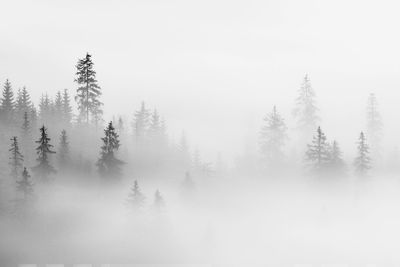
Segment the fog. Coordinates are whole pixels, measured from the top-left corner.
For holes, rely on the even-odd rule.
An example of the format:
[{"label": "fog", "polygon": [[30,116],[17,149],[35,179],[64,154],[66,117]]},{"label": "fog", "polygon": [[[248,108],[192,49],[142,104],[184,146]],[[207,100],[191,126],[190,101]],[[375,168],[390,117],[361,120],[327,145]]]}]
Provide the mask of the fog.
[{"label": "fog", "polygon": [[0,21],[0,80],[2,93],[0,101],[0,262],[5,266],[27,263],[226,264],[265,264],[269,265],[302,264],[398,264],[400,260],[396,253],[400,215],[398,207],[400,203],[399,94],[400,40],[396,34],[400,20],[396,12],[400,5],[393,1],[202,1],[197,3],[184,1],[51,1],[3,0]]}]

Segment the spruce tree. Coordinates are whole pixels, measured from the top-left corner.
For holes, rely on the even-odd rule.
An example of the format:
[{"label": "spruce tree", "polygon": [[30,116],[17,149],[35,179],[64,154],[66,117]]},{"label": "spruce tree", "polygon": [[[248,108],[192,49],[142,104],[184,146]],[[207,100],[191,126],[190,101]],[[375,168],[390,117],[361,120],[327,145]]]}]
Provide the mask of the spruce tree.
[{"label": "spruce tree", "polygon": [[307,74],[304,78],[303,82],[299,91],[299,94],[296,100],[296,105],[293,111],[294,116],[297,120],[297,126],[303,136],[302,135],[302,139],[307,138],[314,130],[317,125],[319,118],[317,114],[318,113],[318,109],[316,105],[315,93],[311,85],[310,79]]},{"label": "spruce tree", "polygon": [[18,178],[18,176],[22,167],[23,159],[24,161],[23,156],[20,151],[17,138],[16,136],[15,136],[10,139],[12,141],[10,150],[9,151],[11,154],[9,163],[11,167],[11,175],[16,181]]},{"label": "spruce tree", "polygon": [[312,143],[307,145],[306,159],[311,168],[311,170],[317,173],[322,173],[320,172],[325,171],[330,158],[330,147],[325,135],[319,126],[317,130],[317,135],[313,137]]},{"label": "spruce tree", "polygon": [[343,175],[345,171],[345,167],[346,168],[344,160],[342,158],[342,152],[337,141],[335,139],[332,143],[330,152],[329,161],[329,170],[330,170],[332,174],[339,175]]},{"label": "spruce tree", "polygon": [[54,113],[53,115],[55,116],[57,124],[58,123],[63,122],[63,99],[62,95],[60,91],[57,91],[54,103]]},{"label": "spruce tree", "polygon": [[371,169],[371,160],[369,156],[369,147],[366,141],[366,138],[363,132],[361,132],[357,144],[357,156],[354,161],[355,171],[357,175],[362,177],[367,175],[369,170]]},{"label": "spruce tree", "polygon": [[66,130],[62,130],[60,137],[59,145],[58,150],[57,156],[59,168],[62,169],[64,169],[69,166],[68,165],[70,160],[69,153],[69,144],[67,135]]},{"label": "spruce tree", "polygon": [[178,156],[179,160],[178,164],[181,166],[183,166],[185,170],[188,170],[190,167],[191,163],[191,159],[188,142],[184,131],[182,133],[178,147]]},{"label": "spruce tree", "polygon": [[17,184],[17,191],[22,193],[23,197],[22,201],[26,202],[32,197],[33,193],[33,184],[30,178],[32,178],[31,177],[26,168],[25,166],[22,173],[22,178],[21,180],[16,182]]},{"label": "spruce tree", "polygon": [[101,116],[102,112],[101,108],[102,104],[99,99],[101,95],[101,89],[96,79],[96,73],[94,69],[94,64],[89,53],[88,52],[84,58],[79,60],[76,66],[76,70],[77,69],[75,82],[78,84],[77,94],[75,98],[78,104],[78,108],[80,112],[80,116],[89,124],[90,120],[90,116],[92,116],[92,120],[99,121]]},{"label": "spruce tree", "polygon": [[16,103],[16,111],[18,119],[20,120],[25,112],[30,112],[33,106],[30,96],[25,86],[21,89],[23,90],[18,90],[17,100]]},{"label": "spruce tree", "polygon": [[267,115],[264,119],[265,124],[262,128],[260,134],[260,144],[261,152],[265,159],[268,164],[272,166],[278,164],[282,161],[284,157],[283,148],[287,139],[287,128],[283,118],[281,116],[277,111],[274,105],[272,112]]},{"label": "spruce tree", "polygon": [[14,99],[14,95],[12,89],[11,84],[8,79],[7,79],[4,85],[2,95],[1,103],[0,107],[1,115],[3,122],[10,125],[13,119],[15,104]]},{"label": "spruce tree", "polygon": [[72,109],[70,101],[70,97],[67,89],[64,89],[62,100],[62,110],[63,122],[67,125],[69,125],[71,123],[72,117]]},{"label": "spruce tree", "polygon": [[128,200],[127,201],[130,207],[135,210],[139,210],[139,209],[143,208],[145,201],[145,197],[141,191],[138,183],[137,180],[135,180],[130,192],[128,196]]},{"label": "spruce tree", "polygon": [[53,115],[52,112],[52,102],[47,93],[44,95],[42,95],[40,100],[39,107],[39,112],[40,120],[45,123],[52,123],[51,119]]},{"label": "spruce tree", "polygon": [[38,141],[35,142],[39,145],[36,149],[37,155],[37,160],[38,164],[34,167],[32,168],[35,175],[43,181],[48,181],[49,177],[52,173],[56,173],[56,171],[52,165],[50,163],[50,157],[49,159],[50,154],[57,153],[53,151],[52,150],[53,145],[50,144],[50,138],[48,137],[47,130],[44,125],[40,128],[40,137]]},{"label": "spruce tree", "polygon": [[100,157],[97,163],[99,174],[104,177],[117,177],[121,176],[121,166],[123,162],[115,157],[115,154],[118,150],[120,146],[119,137],[114,128],[111,121],[107,127],[104,131],[105,135],[101,140],[103,141],[103,145],[101,147]]},{"label": "spruce tree", "polygon": [[148,110],[146,109],[144,101],[143,103],[142,101],[140,110],[136,111],[134,115],[133,128],[136,142],[139,144],[142,142],[145,137],[146,132],[148,131],[150,114]]},{"label": "spruce tree", "polygon": [[165,206],[165,202],[164,199],[161,194],[159,190],[157,189],[154,195],[154,203],[153,205],[156,211],[162,211]]},{"label": "spruce tree", "polygon": [[382,134],[383,124],[382,119],[378,109],[378,103],[375,94],[371,93],[368,98],[367,107],[367,117],[366,115],[367,123],[367,129],[366,133],[369,137],[370,146],[371,150],[371,154],[374,158],[378,158],[380,153],[381,145],[381,141],[383,133]]}]

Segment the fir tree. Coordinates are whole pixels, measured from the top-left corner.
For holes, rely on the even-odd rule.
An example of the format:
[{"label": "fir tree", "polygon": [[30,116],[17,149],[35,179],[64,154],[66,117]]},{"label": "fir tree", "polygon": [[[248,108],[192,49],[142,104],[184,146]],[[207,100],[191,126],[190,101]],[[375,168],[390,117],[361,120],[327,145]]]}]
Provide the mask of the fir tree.
[{"label": "fir tree", "polygon": [[79,85],[75,99],[78,104],[78,108],[80,112],[80,116],[84,118],[89,125],[90,120],[90,116],[96,120],[94,121],[99,121],[99,117],[101,116],[102,112],[101,108],[102,104],[99,99],[101,95],[101,89],[96,79],[96,73],[94,70],[94,64],[89,53],[88,52],[84,58],[79,60],[76,66],[76,70],[77,69],[75,82]]},{"label": "fir tree", "polygon": [[66,123],[68,126],[71,122],[72,118],[72,108],[70,102],[70,97],[67,89],[64,89],[62,100],[62,115],[64,123]]},{"label": "fir tree", "polygon": [[346,167],[343,159],[342,158],[342,152],[337,141],[336,140],[332,142],[329,159],[329,166],[330,170],[333,174],[342,175],[343,175],[345,171],[345,167]]},{"label": "fir tree", "polygon": [[25,112],[30,112],[32,108],[33,104],[32,104],[30,96],[25,86],[21,89],[23,90],[18,90],[18,92],[16,104],[16,112],[19,120],[23,115]]},{"label": "fir tree", "polygon": [[56,122],[61,123],[63,119],[63,99],[62,95],[60,91],[57,91],[54,104],[54,114],[53,114],[56,118]]},{"label": "fir tree", "polygon": [[99,174],[105,177],[112,176],[117,177],[121,175],[121,170],[120,168],[123,162],[115,157],[115,154],[118,150],[120,146],[119,137],[114,128],[111,121],[105,130],[104,129],[105,136],[102,138],[103,144],[101,148],[100,157],[97,163]]},{"label": "fir tree", "polygon": [[128,196],[128,203],[133,209],[138,210],[144,206],[145,198],[145,197],[141,191],[138,183],[136,179],[134,182],[134,184]]},{"label": "fir tree", "polygon": [[2,95],[0,110],[1,111],[2,119],[6,124],[10,124],[12,121],[14,113],[15,104],[14,99],[14,95],[12,89],[11,84],[8,79],[7,79],[4,85]]},{"label": "fir tree", "polygon": [[299,94],[296,100],[296,106],[293,112],[294,115],[297,120],[297,124],[298,128],[306,138],[315,128],[319,119],[317,114],[318,110],[315,99],[315,93],[311,85],[308,75],[307,74],[304,78],[303,82],[299,91]]},{"label": "fir tree", "polygon": [[150,117],[150,121],[148,130],[150,138],[154,140],[155,140],[159,139],[161,131],[161,124],[160,117],[156,109],[155,109],[151,115]]},{"label": "fir tree", "polygon": [[306,159],[310,166],[312,170],[318,173],[322,171],[326,170],[326,168],[330,158],[330,147],[325,135],[322,131],[320,127],[318,127],[317,131],[317,135],[313,137],[312,143],[307,145],[306,158]]},{"label": "fir tree", "polygon": [[371,160],[369,156],[369,147],[366,141],[366,138],[363,132],[361,132],[357,144],[357,156],[354,161],[355,171],[358,176],[366,176],[371,168]]},{"label": "fir tree", "polygon": [[52,111],[52,102],[47,93],[44,95],[42,95],[40,100],[39,107],[39,114],[41,121],[47,123],[51,123]]},{"label": "fir tree", "polygon": [[371,93],[368,98],[367,107],[367,134],[369,137],[371,149],[371,153],[374,157],[378,157],[380,153],[380,148],[382,136],[382,132],[383,124],[381,116],[378,110],[378,103],[375,94]]},{"label": "fir tree", "polygon": [[38,177],[44,181],[48,181],[49,177],[52,173],[56,173],[56,171],[52,165],[50,164],[50,160],[49,156],[54,153],[56,153],[50,149],[54,146],[50,144],[50,138],[48,137],[47,130],[44,125],[40,128],[40,137],[38,141],[35,142],[40,145],[36,148],[36,151],[38,156],[37,160],[38,164],[34,167],[33,166],[33,171],[37,177]]},{"label": "fir tree", "polygon": [[147,131],[148,131],[150,114],[148,110],[146,109],[145,104],[143,101],[141,104],[141,109],[135,112],[134,117],[133,125],[134,131],[135,139],[138,144],[143,141],[144,138]]},{"label": "fir tree", "polygon": [[118,127],[118,131],[121,136],[123,134],[125,129],[124,127],[124,123],[122,117],[120,116],[118,120],[118,125],[117,123]]},{"label": "fir tree", "polygon": [[58,151],[57,155],[58,157],[58,162],[60,169],[64,169],[68,166],[70,158],[69,155],[69,144],[67,135],[66,130],[62,130],[61,132]]},{"label": "fir tree", "polygon": [[22,193],[23,197],[22,201],[26,202],[32,197],[33,193],[33,184],[30,179],[31,177],[26,168],[25,166],[22,173],[22,179],[19,181],[17,181],[17,191]]},{"label": "fir tree", "polygon": [[10,139],[12,141],[10,150],[8,151],[11,153],[10,160],[9,164],[11,165],[11,175],[16,181],[18,178],[18,174],[19,174],[22,167],[23,160],[23,156],[20,151],[19,148],[18,141],[16,136],[15,136]]},{"label": "fir tree", "polygon": [[163,210],[163,209],[165,206],[165,202],[159,190],[157,189],[154,195],[154,203],[153,205],[156,210],[159,211]]},{"label": "fir tree", "polygon": [[265,125],[261,128],[260,139],[261,152],[262,154],[270,165],[274,165],[281,162],[284,158],[284,154],[282,150],[284,145],[287,138],[287,128],[285,124],[284,120],[281,116],[277,111],[274,105],[272,112],[267,115],[264,120]]},{"label": "fir tree", "polygon": [[191,159],[190,154],[189,147],[185,133],[186,132],[182,132],[182,133],[178,147],[179,159],[179,165],[183,166],[187,171],[188,167],[189,169],[191,164]]}]

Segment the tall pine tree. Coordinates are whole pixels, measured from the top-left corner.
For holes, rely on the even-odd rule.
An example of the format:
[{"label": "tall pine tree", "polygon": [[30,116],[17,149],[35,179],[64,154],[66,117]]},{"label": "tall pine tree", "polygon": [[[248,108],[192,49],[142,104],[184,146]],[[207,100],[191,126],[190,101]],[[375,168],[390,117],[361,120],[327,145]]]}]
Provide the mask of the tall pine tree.
[{"label": "tall pine tree", "polygon": [[357,175],[362,177],[367,175],[369,170],[371,169],[371,160],[369,154],[369,147],[366,141],[365,133],[361,132],[357,144],[357,156],[354,161],[354,163],[355,171]]},{"label": "tall pine tree", "polygon": [[57,152],[52,151],[52,149],[53,145],[50,144],[50,140],[51,140],[48,136],[47,130],[44,125],[40,128],[40,137],[38,141],[35,142],[39,145],[36,149],[37,155],[37,160],[38,164],[34,167],[32,168],[35,175],[43,181],[48,181],[49,177],[52,173],[56,173],[56,171],[52,165],[50,163],[50,155]]},{"label": "tall pine tree", "polygon": [[17,180],[22,167],[23,159],[24,161],[23,156],[20,151],[17,138],[16,136],[15,136],[11,138],[12,144],[11,142],[11,147],[9,150],[9,151],[11,154],[9,163],[11,167],[11,176],[16,180]]},{"label": "tall pine tree", "polygon": [[59,168],[62,170],[68,167],[69,161],[70,161],[69,152],[69,144],[67,135],[66,130],[62,130],[59,143],[57,156]]},{"label": "tall pine tree", "polygon": [[0,104],[1,117],[2,121],[7,125],[12,123],[15,109],[14,94],[12,89],[11,84],[8,79],[7,79],[4,85],[2,94],[1,105]]},{"label": "tall pine tree", "polygon": [[369,137],[370,146],[371,150],[371,156],[375,159],[379,158],[381,147],[381,141],[383,134],[383,124],[381,116],[378,109],[378,102],[375,94],[371,93],[368,98],[367,105],[367,117],[366,115],[367,123],[367,129],[366,133]]},{"label": "tall pine tree", "polygon": [[327,140],[325,135],[319,126],[317,130],[317,135],[313,137],[312,143],[307,145],[306,159],[312,171],[319,174],[327,169],[328,164],[330,159],[330,146]]}]

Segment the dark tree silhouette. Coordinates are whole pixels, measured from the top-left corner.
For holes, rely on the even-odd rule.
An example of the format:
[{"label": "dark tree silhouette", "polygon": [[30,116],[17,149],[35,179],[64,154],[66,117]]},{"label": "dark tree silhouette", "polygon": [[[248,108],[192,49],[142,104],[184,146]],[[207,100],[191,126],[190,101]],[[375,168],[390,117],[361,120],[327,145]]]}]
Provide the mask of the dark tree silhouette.
[{"label": "dark tree silhouette", "polygon": [[20,151],[17,138],[16,136],[15,136],[10,139],[12,141],[10,150],[9,151],[11,154],[9,163],[11,167],[11,175],[16,181],[18,178],[19,174],[22,167],[23,159],[24,161],[23,156]]},{"label": "dark tree silhouette", "polygon": [[117,177],[121,176],[121,166],[123,162],[115,157],[115,152],[119,150],[120,145],[119,141],[119,137],[114,128],[111,121],[107,127],[104,131],[105,136],[101,140],[103,141],[103,145],[101,147],[100,157],[97,163],[99,174],[104,177]]},{"label": "dark tree silhouette", "polygon": [[96,73],[94,70],[94,64],[89,53],[88,52],[84,58],[79,60],[76,66],[76,70],[77,69],[75,82],[79,85],[75,99],[78,104],[78,108],[80,112],[80,116],[84,118],[89,125],[90,119],[91,115],[93,120],[97,123],[102,113],[101,107],[103,103],[98,99],[101,95],[101,89],[96,79]]},{"label": "dark tree silhouette", "polygon": [[363,132],[361,132],[357,144],[357,156],[354,161],[355,171],[357,175],[363,177],[367,175],[369,170],[371,169],[371,160],[369,156],[369,147],[366,141],[366,138]]},{"label": "dark tree silhouette", "polygon": [[43,181],[48,181],[49,177],[52,173],[56,173],[56,171],[52,165],[50,163],[49,155],[55,153],[55,152],[51,150],[53,146],[49,143],[51,139],[48,137],[47,130],[44,125],[40,128],[40,138],[36,143],[40,145],[36,148],[37,156],[38,154],[37,160],[38,164],[33,168],[34,175],[38,177]]},{"label": "dark tree silhouette", "polygon": [[1,117],[4,123],[9,124],[12,122],[14,113],[15,104],[14,99],[14,95],[12,89],[11,84],[8,79],[7,79],[4,85],[2,94],[1,105],[0,104]]}]

